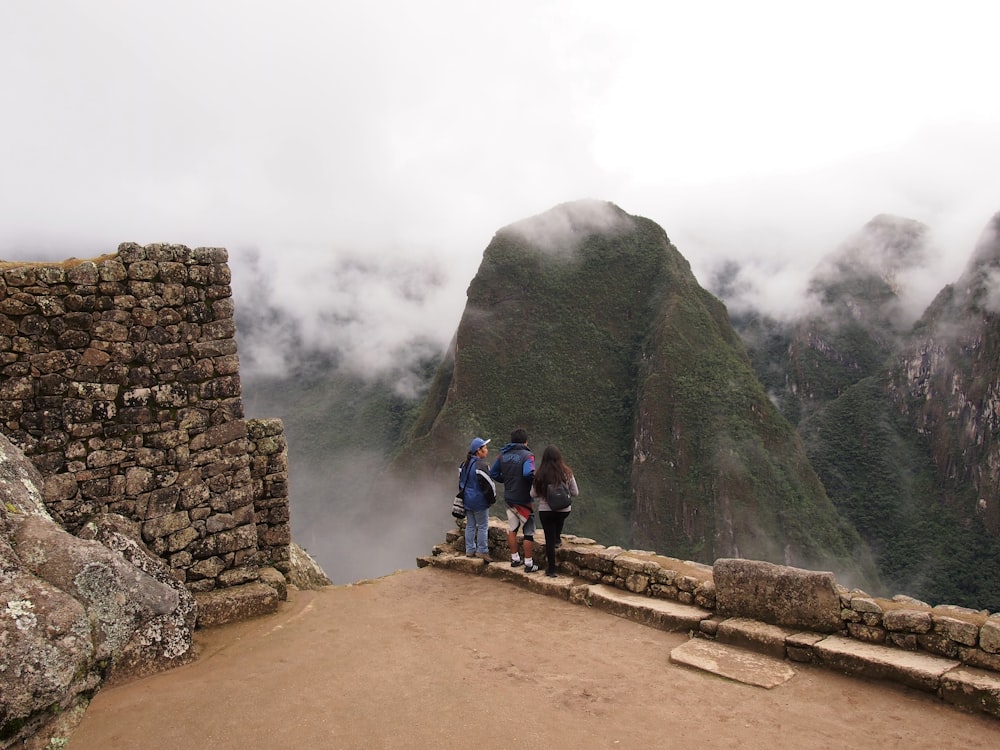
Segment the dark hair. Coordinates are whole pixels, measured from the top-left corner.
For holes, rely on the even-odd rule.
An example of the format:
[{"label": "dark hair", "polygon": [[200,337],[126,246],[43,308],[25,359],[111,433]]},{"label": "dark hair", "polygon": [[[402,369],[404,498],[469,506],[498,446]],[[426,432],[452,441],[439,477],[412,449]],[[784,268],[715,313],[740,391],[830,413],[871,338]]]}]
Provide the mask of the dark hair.
[{"label": "dark hair", "polygon": [[563,460],[560,450],[555,445],[548,445],[543,452],[540,464],[536,469],[534,476],[533,484],[536,495],[540,497],[546,497],[547,487],[551,484],[556,484],[561,481],[568,481],[573,473]]},{"label": "dark hair", "polygon": [[527,431],[523,428],[516,428],[511,432],[510,439],[510,443],[527,443],[528,436]]}]

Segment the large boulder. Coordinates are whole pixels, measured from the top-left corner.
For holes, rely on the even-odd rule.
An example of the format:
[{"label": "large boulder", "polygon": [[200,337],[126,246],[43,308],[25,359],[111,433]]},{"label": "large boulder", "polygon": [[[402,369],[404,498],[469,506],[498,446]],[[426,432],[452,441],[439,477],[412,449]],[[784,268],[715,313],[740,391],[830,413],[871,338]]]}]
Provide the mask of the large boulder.
[{"label": "large boulder", "polygon": [[716,615],[746,617],[779,626],[801,628],[818,632],[835,632],[843,627],[840,615],[840,597],[833,574],[777,565],[762,561],[738,559],[718,559],[713,566],[713,577],[716,593]]},{"label": "large boulder", "polygon": [[105,685],[126,681],[184,664],[194,659],[196,655],[192,640],[197,618],[197,606],[194,595],[175,577],[161,560],[148,550],[142,541],[139,525],[119,515],[106,514],[95,517],[80,530],[79,537],[98,541],[107,548],[121,555],[127,563],[163,588],[155,589],[168,601],[176,601],[175,605],[162,612],[154,605],[153,610],[159,611],[137,628],[129,642],[116,652],[110,669],[105,678]]},{"label": "large boulder", "polygon": [[319,589],[331,584],[330,579],[319,564],[305,549],[293,542],[289,545],[290,559],[290,568],[287,575],[288,582],[302,590]]},{"label": "large boulder", "polygon": [[192,653],[192,634],[195,615],[193,599],[161,561],[144,549],[138,539],[129,535],[128,520],[112,517],[97,518],[84,528],[85,539],[71,535],[53,521],[42,500],[43,479],[32,463],[4,436],[0,435],[0,722],[0,747],[43,747],[52,740],[64,740],[108,675],[137,674],[188,660]]}]

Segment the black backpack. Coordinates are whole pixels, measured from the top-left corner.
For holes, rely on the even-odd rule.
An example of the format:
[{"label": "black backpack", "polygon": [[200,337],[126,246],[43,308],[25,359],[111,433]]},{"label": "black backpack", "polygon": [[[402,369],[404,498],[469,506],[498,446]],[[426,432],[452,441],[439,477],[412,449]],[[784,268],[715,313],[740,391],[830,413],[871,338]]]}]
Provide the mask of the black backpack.
[{"label": "black backpack", "polygon": [[571,504],[571,497],[569,488],[565,480],[558,483],[548,485],[546,495],[546,501],[550,509],[554,511],[559,511],[565,509]]}]

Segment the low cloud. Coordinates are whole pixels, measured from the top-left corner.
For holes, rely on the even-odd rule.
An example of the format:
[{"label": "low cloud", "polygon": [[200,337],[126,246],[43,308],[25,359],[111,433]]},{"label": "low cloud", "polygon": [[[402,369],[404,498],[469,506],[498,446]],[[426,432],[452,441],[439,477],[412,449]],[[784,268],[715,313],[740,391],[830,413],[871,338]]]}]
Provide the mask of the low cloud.
[{"label": "low cloud", "polygon": [[417,387],[412,370],[413,364],[429,357],[438,358],[447,348],[461,313],[467,279],[459,278],[441,259],[428,255],[407,256],[349,251],[290,251],[274,254],[251,250],[231,254],[234,293],[241,322],[241,363],[248,375],[287,376],[308,357],[320,352],[330,355],[335,366],[355,375],[370,378],[396,376],[398,391],[413,393]]},{"label": "low cloud", "polygon": [[631,218],[620,208],[606,201],[580,200],[572,202],[560,204],[541,214],[527,218],[505,227],[503,231],[508,231],[518,235],[545,252],[556,254],[570,254],[578,242],[589,234],[604,234],[627,230],[632,224]]}]

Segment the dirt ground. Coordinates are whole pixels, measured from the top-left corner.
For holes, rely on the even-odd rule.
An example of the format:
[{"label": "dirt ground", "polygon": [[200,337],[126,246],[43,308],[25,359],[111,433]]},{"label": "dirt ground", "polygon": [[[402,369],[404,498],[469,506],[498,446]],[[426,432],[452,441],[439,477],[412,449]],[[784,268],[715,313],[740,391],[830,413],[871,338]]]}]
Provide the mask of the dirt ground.
[{"label": "dirt ground", "polygon": [[98,693],[68,746],[73,750],[376,748],[523,750],[527,748],[728,748],[755,750],[853,747],[928,748],[1000,748],[1000,720],[964,712],[919,691],[847,677],[816,667],[796,665],[794,678],[768,691],[669,663],[669,650],[687,640],[686,634],[667,633],[492,579],[432,568],[401,572],[376,581],[294,593],[275,615],[197,633],[202,656],[190,665]]}]

